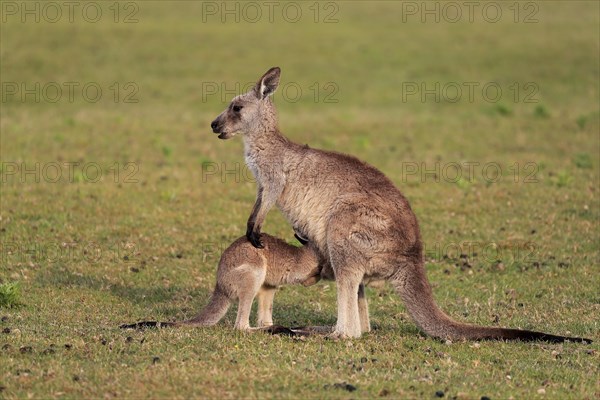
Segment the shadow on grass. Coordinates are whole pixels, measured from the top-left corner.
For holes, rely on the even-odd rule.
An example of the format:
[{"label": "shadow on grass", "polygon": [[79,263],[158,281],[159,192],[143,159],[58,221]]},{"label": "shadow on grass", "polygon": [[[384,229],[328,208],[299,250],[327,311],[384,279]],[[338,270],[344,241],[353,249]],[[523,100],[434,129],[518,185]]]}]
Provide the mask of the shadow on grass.
[{"label": "shadow on grass", "polygon": [[275,324],[286,326],[298,326],[321,325],[335,325],[336,321],[336,313],[323,310],[319,311],[311,307],[309,303],[304,305],[278,301],[276,295],[273,307],[273,320]]},{"label": "shadow on grass", "polygon": [[114,295],[140,305],[152,304],[171,301],[176,294],[180,293],[183,289],[178,286],[163,287],[155,286],[146,286],[142,287],[125,285],[112,282],[105,278],[87,275],[77,274],[62,268],[53,268],[37,275],[36,279],[36,283],[43,287],[69,288],[76,287],[88,289],[101,292],[109,292]]},{"label": "shadow on grass", "polygon": [[[195,288],[176,286],[165,287],[159,286],[131,286],[112,282],[106,278],[74,273],[62,268],[54,268],[39,274],[36,278],[36,283],[43,287],[66,288],[82,288],[100,292],[107,292],[143,307],[151,307],[154,311],[170,320],[176,320],[193,317],[207,305],[212,289]],[[318,311],[308,302],[287,297],[280,293],[274,297],[273,318],[275,324],[285,326],[334,326],[337,318],[335,304]],[[397,315],[379,315],[371,313],[371,321],[373,329],[377,331],[392,331],[408,337],[422,334],[412,321],[401,318]],[[237,311],[237,301],[233,301],[227,315],[221,320],[220,324],[232,325]],[[174,306],[178,296],[185,296],[194,300],[184,306]],[[256,300],[251,318],[251,325],[256,321]],[[155,306],[162,303],[158,308]]]},{"label": "shadow on grass", "polygon": [[[163,303],[165,307],[159,307],[164,315],[181,316],[185,314],[189,317],[194,316],[204,308],[208,303],[212,289],[196,288],[177,286],[132,286],[113,282],[106,278],[75,273],[63,268],[53,268],[37,274],[36,284],[42,287],[67,288],[81,288],[104,293],[108,292],[113,295],[129,301],[142,307],[151,306],[155,310],[157,304]],[[278,324],[285,325],[335,325],[336,317],[335,310],[331,312],[326,310],[318,311],[312,308],[309,303],[295,302],[280,295],[275,297],[273,315]],[[193,299],[191,304],[186,304],[183,308],[169,305],[176,302],[178,296],[184,296]],[[226,318],[234,320],[237,312],[237,300],[233,300]],[[253,308],[252,319],[256,314],[256,299]]]}]

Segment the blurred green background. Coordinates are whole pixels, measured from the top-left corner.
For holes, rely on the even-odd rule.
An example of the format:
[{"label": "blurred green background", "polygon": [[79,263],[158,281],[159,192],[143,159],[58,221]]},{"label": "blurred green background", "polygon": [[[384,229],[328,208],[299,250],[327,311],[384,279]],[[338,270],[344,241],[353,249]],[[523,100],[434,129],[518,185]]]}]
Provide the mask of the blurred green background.
[{"label": "blurred green background", "polygon": [[[122,332],[117,325],[141,319],[173,320],[191,316],[207,302],[221,250],[244,233],[256,187],[243,164],[242,140],[219,141],[208,126],[232,98],[274,65],[282,68],[282,84],[275,96],[282,131],[294,141],[352,154],[384,171],[409,198],[420,222],[427,251],[428,271],[438,302],[451,316],[474,323],[519,327],[598,338],[600,113],[599,4],[594,1],[511,2],[76,2],[2,1],[0,33],[1,86],[0,295],[1,333],[0,394],[9,397],[190,397],[340,398],[355,397],[427,398],[437,395],[461,398],[593,398],[599,396],[597,344],[590,346],[507,343],[442,343],[419,334],[398,298],[388,286],[368,289],[374,332],[352,342],[333,342],[314,337],[305,341],[233,332],[233,310],[218,327],[197,330]],[[286,287],[275,299],[276,324],[335,324],[335,283],[325,281],[311,288]],[[288,223],[274,209],[263,229],[295,243]]]}]

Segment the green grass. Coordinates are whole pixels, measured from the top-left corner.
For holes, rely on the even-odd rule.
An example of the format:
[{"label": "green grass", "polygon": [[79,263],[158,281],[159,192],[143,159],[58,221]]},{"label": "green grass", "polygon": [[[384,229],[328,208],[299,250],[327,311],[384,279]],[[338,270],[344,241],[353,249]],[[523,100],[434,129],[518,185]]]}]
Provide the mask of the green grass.
[{"label": "green grass", "polygon": [[[476,15],[475,21],[421,23],[418,15],[402,22],[402,3],[339,2],[338,23],[313,23],[309,2],[302,4],[305,19],[289,24],[277,14],[274,23],[221,23],[218,16],[203,22],[201,2],[138,2],[137,24],[112,23],[111,2],[102,4],[105,17],[95,25],[81,19],[21,24],[17,15],[0,24],[1,81],[43,85],[54,82],[98,83],[104,92],[99,102],[86,101],[79,90],[71,103],[65,93],[58,103],[14,95],[1,100],[0,284],[20,283],[19,308],[0,307],[0,398],[375,398],[432,398],[441,390],[446,398],[475,399],[488,398],[592,399],[600,396],[598,375],[600,137],[598,2],[538,2],[537,23],[514,23],[512,11],[504,7],[505,18],[492,25]],[[455,318],[473,323],[526,328],[595,338],[593,345],[486,342],[443,343],[420,334],[390,286],[368,289],[372,322],[377,329],[357,340],[336,342],[317,338],[302,340],[234,332],[235,307],[215,328],[135,332],[118,330],[118,325],[144,319],[175,320],[194,315],[207,301],[214,283],[219,252],[244,232],[256,189],[244,167],[242,140],[218,141],[208,124],[226,105],[236,85],[252,82],[273,65],[282,67],[282,83],[291,89],[275,93],[283,132],[295,142],[351,153],[383,170],[407,196],[419,219],[426,248],[428,275],[440,306]],[[274,320],[281,325],[336,323],[335,283],[326,281],[310,288],[286,287],[275,298]],[[486,101],[478,90],[473,100],[450,101],[454,92],[421,101],[420,93],[403,99],[403,83],[426,84],[426,88],[464,82],[497,83],[504,92],[499,102]],[[263,230],[293,241],[291,226],[274,209]],[[302,97],[292,102],[292,82],[302,89]],[[461,177],[451,174],[453,163],[460,165]],[[217,94],[209,95],[202,90],[217,84]],[[34,171],[38,162],[40,172],[20,175],[24,167]],[[56,163],[63,175],[54,182]],[[322,4],[320,19],[331,11]],[[521,8],[520,19],[532,10]],[[126,95],[139,101],[126,104]],[[351,393],[342,382],[357,388]],[[473,164],[473,177],[465,175]]]},{"label": "green grass", "polygon": [[18,282],[8,282],[0,284],[0,307],[11,308],[15,307],[19,305],[20,289]]}]

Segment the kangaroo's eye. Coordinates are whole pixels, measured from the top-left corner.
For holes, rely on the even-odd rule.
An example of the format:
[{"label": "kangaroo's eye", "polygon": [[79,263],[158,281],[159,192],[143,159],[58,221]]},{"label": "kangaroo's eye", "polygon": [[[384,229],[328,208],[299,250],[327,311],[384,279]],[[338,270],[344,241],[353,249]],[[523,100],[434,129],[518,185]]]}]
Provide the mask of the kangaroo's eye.
[{"label": "kangaroo's eye", "polygon": [[233,108],[232,108],[234,112],[240,112],[243,107],[244,106],[234,105]]}]

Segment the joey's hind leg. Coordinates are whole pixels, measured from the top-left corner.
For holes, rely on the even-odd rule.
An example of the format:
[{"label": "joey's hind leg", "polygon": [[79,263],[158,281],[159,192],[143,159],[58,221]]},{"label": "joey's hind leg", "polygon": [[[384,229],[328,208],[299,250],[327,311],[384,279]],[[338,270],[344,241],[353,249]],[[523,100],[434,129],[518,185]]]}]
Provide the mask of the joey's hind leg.
[{"label": "joey's hind leg", "polygon": [[366,296],[365,287],[364,283],[360,283],[358,290],[358,308],[361,330],[362,333],[370,332],[371,328],[367,301]]},{"label": "joey's hind leg", "polygon": [[249,318],[253,301],[256,293],[242,293],[239,297],[238,309],[237,316],[235,324],[235,328],[241,330],[249,330],[250,328]]},{"label": "joey's hind leg", "polygon": [[239,300],[238,307],[237,316],[235,324],[235,328],[241,330],[250,330],[249,318],[251,311],[253,301],[263,283],[266,272],[263,268],[248,264],[244,264],[236,268],[236,272],[240,272],[237,276],[237,296]]},{"label": "joey's hind leg", "polygon": [[273,305],[273,300],[277,289],[273,287],[262,286],[258,293],[258,314],[257,327],[265,327],[273,325],[272,313]]}]

